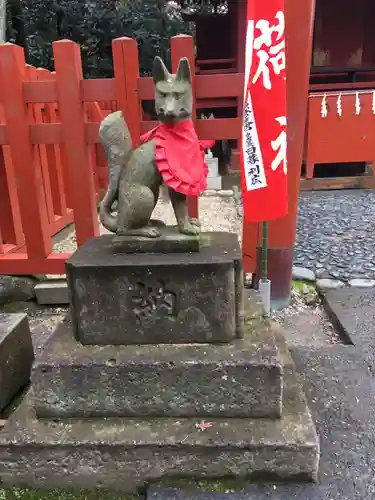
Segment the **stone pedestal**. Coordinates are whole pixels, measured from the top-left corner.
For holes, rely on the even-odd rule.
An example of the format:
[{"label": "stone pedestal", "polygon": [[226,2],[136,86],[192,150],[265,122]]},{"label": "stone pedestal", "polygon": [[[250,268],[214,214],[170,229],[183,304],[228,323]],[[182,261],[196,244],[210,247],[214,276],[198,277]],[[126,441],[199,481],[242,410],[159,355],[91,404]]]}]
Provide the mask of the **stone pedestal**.
[{"label": "stone pedestal", "polygon": [[30,379],[31,367],[34,359],[34,355],[30,331],[26,314],[6,314],[0,313],[0,412],[2,412],[19,392],[26,387]]},{"label": "stone pedestal", "polygon": [[[74,333],[77,340],[84,344],[113,345],[164,343],[229,342],[235,338],[239,320],[236,308],[237,300],[236,289],[239,285],[235,270],[236,263],[242,259],[236,234],[206,233],[202,239],[199,252],[181,253],[114,253],[111,235],[92,239],[75,253],[67,262],[67,275],[71,297],[71,307]],[[148,240],[145,245],[150,245]]]},{"label": "stone pedestal", "polygon": [[43,352],[35,364],[32,377],[37,415],[41,417],[127,417],[131,416],[200,417],[259,417],[280,418],[283,386],[283,367],[275,341],[266,328],[259,332],[247,331],[245,337],[225,345],[192,344],[188,345],[173,344],[117,346],[83,346],[74,339],[70,323],[66,322],[59,326],[54,334],[44,347]]},{"label": "stone pedestal", "polygon": [[161,253],[166,242],[154,242],[154,253],[130,253],[129,246],[121,253],[114,249],[110,235],[95,238],[82,247],[66,264],[72,305],[69,317],[58,327],[37,358],[32,371],[32,388],[0,434],[0,478],[4,486],[110,488],[132,492],[150,482],[169,477],[218,478],[223,476],[316,479],[319,460],[319,445],[314,426],[285,344],[278,331],[262,317],[258,296],[244,291],[242,283],[241,256],[236,234],[208,233],[199,240],[199,251],[171,253]]}]

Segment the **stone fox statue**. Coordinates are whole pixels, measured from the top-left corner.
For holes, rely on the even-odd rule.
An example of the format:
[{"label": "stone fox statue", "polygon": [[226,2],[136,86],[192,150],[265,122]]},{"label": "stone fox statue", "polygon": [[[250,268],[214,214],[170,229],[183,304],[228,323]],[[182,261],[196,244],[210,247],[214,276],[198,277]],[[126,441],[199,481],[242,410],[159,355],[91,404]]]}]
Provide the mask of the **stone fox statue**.
[{"label": "stone fox statue", "polygon": [[[170,74],[161,59],[157,57],[154,62],[153,77],[155,88],[155,106],[160,125],[141,137],[141,145],[133,151],[130,134],[121,112],[115,112],[109,115],[102,121],[99,132],[99,137],[107,158],[109,173],[109,186],[100,206],[100,219],[105,228],[118,235],[130,235],[154,238],[160,236],[161,222],[149,220],[158,200],[160,186],[164,183],[168,185],[170,197],[180,233],[195,235],[199,233],[199,224],[197,220],[188,217],[187,196],[191,195],[196,196],[207,188],[207,166],[204,160],[204,148],[210,147],[212,143],[198,141],[191,118],[193,102],[190,67],[187,59],[181,59],[176,75]],[[117,214],[112,214],[111,207],[117,201]]]}]

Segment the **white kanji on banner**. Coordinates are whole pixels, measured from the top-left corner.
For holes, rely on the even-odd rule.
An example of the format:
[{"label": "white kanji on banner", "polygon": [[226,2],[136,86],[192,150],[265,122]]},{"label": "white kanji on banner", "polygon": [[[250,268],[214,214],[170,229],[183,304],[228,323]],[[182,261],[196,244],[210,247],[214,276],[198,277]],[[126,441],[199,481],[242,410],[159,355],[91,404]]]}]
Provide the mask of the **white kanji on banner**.
[{"label": "white kanji on banner", "polygon": [[[263,80],[263,84],[266,89],[271,90],[272,86],[271,75],[271,67],[276,75],[280,75],[286,66],[285,45],[285,19],[283,11],[278,11],[275,17],[277,24],[271,25],[270,21],[261,19],[256,23],[255,27],[262,33],[254,39],[254,49],[259,60],[258,68],[253,79],[253,83],[257,82],[262,75]],[[277,33],[275,45],[272,42],[272,34]]]},{"label": "white kanji on banner", "polygon": [[247,101],[244,109],[243,124],[243,144],[242,144],[244,159],[245,175],[247,191],[249,191],[267,186],[258,135],[256,129],[252,105],[250,93],[247,94]]},{"label": "white kanji on banner", "polygon": [[286,175],[287,171],[287,137],[286,130],[287,120],[285,116],[274,118],[280,125],[283,128],[278,137],[273,141],[271,141],[271,146],[274,151],[277,152],[276,156],[272,162],[271,167],[273,171],[277,170],[280,165],[282,165],[283,170]]}]

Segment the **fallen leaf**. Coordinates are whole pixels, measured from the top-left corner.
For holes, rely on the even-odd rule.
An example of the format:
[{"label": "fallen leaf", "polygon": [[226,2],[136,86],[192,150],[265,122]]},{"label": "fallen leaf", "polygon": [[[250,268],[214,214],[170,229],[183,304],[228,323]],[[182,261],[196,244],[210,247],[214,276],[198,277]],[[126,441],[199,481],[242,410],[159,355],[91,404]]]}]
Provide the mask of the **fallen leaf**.
[{"label": "fallen leaf", "polygon": [[204,431],[212,427],[214,425],[211,423],[202,421],[204,422],[199,423],[201,424],[196,424],[196,427],[202,431]]}]

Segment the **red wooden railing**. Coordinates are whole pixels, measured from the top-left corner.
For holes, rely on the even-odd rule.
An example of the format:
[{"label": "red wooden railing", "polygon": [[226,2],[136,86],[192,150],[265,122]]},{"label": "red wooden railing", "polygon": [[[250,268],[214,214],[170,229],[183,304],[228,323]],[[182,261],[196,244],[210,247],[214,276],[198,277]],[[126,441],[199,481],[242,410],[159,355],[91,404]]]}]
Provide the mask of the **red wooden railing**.
[{"label": "red wooden railing", "polygon": [[[0,45],[0,148],[2,152],[0,159],[0,273],[29,274],[59,274],[65,272],[64,263],[68,255],[52,253],[52,234],[74,219],[78,246],[82,245],[87,239],[99,233],[96,205],[99,193],[106,187],[106,166],[98,141],[98,130],[102,115],[115,109],[123,109],[135,146],[139,143],[140,135],[155,126],[155,122],[142,120],[141,100],[153,100],[153,79],[139,77],[138,51],[136,41],[127,37],[113,40],[114,79],[83,80],[80,47],[73,42],[65,40],[53,43],[55,74],[26,67],[23,48],[10,44]],[[195,75],[194,83],[195,99],[242,98],[243,74],[223,75]],[[226,119],[196,120],[197,133],[201,139],[240,139],[241,118]],[[192,37],[181,35],[171,39],[172,66],[174,70],[180,57],[187,56],[193,67],[194,57]],[[197,200],[190,202],[191,213],[197,210]]]}]

